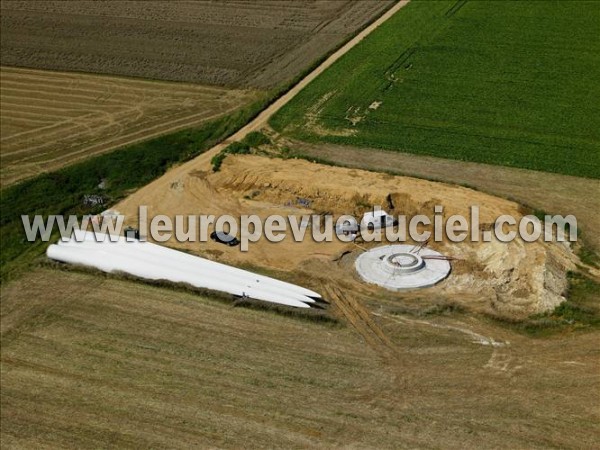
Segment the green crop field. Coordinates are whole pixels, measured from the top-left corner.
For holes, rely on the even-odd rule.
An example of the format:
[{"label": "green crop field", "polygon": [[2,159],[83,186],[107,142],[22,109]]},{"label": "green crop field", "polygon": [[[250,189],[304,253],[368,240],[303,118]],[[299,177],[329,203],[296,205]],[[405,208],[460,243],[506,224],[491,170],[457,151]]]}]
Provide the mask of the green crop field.
[{"label": "green crop field", "polygon": [[303,140],[346,144],[594,178],[600,178],[600,46],[600,1],[446,1],[412,0],[412,2],[379,28],[312,83],[271,120],[271,125],[280,132]]}]

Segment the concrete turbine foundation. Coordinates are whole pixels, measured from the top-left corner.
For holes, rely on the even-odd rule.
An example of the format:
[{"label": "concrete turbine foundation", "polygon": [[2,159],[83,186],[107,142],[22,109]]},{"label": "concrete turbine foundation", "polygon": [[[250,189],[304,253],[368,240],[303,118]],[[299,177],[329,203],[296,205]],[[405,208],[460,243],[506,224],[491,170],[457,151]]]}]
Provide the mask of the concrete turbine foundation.
[{"label": "concrete turbine foundation", "polygon": [[376,284],[390,290],[396,291],[428,287],[432,286],[444,279],[449,275],[451,268],[449,261],[441,259],[429,259],[438,257],[443,258],[442,254],[428,248],[417,249],[414,245],[388,245],[369,250],[358,257],[355,263],[356,270],[362,279],[369,283]]}]

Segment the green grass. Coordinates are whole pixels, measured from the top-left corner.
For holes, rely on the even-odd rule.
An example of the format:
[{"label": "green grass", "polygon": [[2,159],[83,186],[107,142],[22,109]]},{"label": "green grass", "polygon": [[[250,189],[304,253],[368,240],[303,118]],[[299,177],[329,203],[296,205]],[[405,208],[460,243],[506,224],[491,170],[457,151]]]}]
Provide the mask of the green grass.
[{"label": "green grass", "polygon": [[220,169],[225,158],[230,154],[249,154],[251,150],[250,146],[246,144],[239,142],[233,142],[226,147],[217,154],[211,159],[212,168],[214,172],[218,172]]},{"label": "green grass", "polygon": [[[390,19],[314,81],[272,119],[271,124],[276,130],[299,139],[369,147],[594,178],[600,178],[600,81],[596,75],[600,69],[600,2],[590,1],[414,1]],[[355,126],[347,118],[363,117]],[[368,109],[373,102],[382,102],[377,109]]]},{"label": "green grass", "polygon": [[518,331],[534,337],[544,337],[572,331],[587,331],[600,329],[600,285],[584,274],[570,271],[568,275],[569,283],[569,288],[566,296],[567,300],[562,303],[551,312],[547,313],[534,315],[522,321],[507,323],[510,327]]},{"label": "green grass", "polygon": [[226,147],[211,159],[212,168],[214,172],[218,172],[220,169],[225,158],[230,154],[249,154],[254,149],[258,149],[260,146],[272,143],[269,137],[260,132],[251,132],[240,142],[233,142]]},{"label": "green grass", "polygon": [[[202,125],[198,128],[181,131],[129,146],[110,153],[98,156],[54,172],[44,174],[0,191],[0,237],[1,241],[0,262],[0,278],[3,282],[15,275],[19,275],[29,264],[43,253],[48,243],[38,241],[30,243],[26,239],[20,215],[44,215],[96,214],[127,195],[133,190],[145,185],[165,172],[173,165],[190,159],[205,151],[238,129],[265,106],[266,99],[241,109],[233,114]],[[106,200],[104,206],[87,206],[83,201],[85,195],[100,195]],[[106,186],[99,188],[101,182]]]},{"label": "green grass", "polygon": [[271,139],[263,133],[256,131],[248,133],[242,142],[249,146],[253,148],[257,148],[263,145],[267,145],[271,144]]},{"label": "green grass", "polygon": [[580,246],[579,250],[578,250],[577,254],[583,264],[597,268],[600,268],[600,256],[588,247]]}]

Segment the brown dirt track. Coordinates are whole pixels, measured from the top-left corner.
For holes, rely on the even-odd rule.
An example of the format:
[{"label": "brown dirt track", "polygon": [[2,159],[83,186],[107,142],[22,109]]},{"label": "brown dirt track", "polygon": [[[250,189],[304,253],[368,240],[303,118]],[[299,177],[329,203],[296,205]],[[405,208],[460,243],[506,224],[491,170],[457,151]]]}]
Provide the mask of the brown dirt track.
[{"label": "brown dirt track", "polygon": [[159,135],[198,125],[206,121],[229,113],[259,96],[258,92],[179,83],[157,82],[104,76],[2,67],[0,73],[1,128],[0,155],[2,162],[0,180],[3,187],[39,173],[56,169],[81,159]]},{"label": "brown dirt track", "polygon": [[177,2],[176,8],[169,2],[112,1],[108,2],[32,1],[1,1],[1,49],[3,64],[48,69],[99,73],[263,89],[277,86],[294,78],[312,63],[391,5],[393,0],[364,1],[336,0],[301,1],[262,0],[258,1],[221,1]]}]

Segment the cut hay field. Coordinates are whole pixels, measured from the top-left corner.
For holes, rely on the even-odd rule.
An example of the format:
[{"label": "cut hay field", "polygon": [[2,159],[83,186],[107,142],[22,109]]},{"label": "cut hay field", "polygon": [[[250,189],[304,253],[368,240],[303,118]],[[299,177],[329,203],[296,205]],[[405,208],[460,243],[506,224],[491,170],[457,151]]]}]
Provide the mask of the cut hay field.
[{"label": "cut hay field", "polygon": [[600,437],[598,425],[596,335],[576,332],[553,339],[534,339],[455,313],[418,315],[392,313],[374,304],[366,307],[373,313],[373,326],[386,336],[388,352],[382,352],[375,342],[368,343],[350,326],[316,323],[230,305],[183,292],[89,274],[40,267],[2,290],[1,416],[3,448],[160,448],[164,447],[277,448],[319,447],[352,448],[593,448]]},{"label": "cut hay field", "polygon": [[272,88],[288,83],[321,57],[393,4],[392,0],[363,1],[341,0],[292,1],[280,0],[167,2],[114,1],[8,1],[1,2],[1,43],[3,65],[130,76],[165,80],[215,84],[247,88]]},{"label": "cut hay field", "polygon": [[261,94],[256,91],[228,89],[210,86],[150,81],[104,76],[3,67],[0,71],[1,132],[0,145],[1,170],[0,180],[3,187],[40,173],[54,170],[85,158],[157,136],[199,125],[207,121],[227,114],[259,98]]},{"label": "cut hay field", "polygon": [[498,165],[509,166],[600,179],[600,80],[592,75],[600,71],[600,2],[586,1],[553,2],[549,1],[433,1],[413,0],[306,88],[271,120],[271,126],[285,134],[313,142],[322,141]]}]

